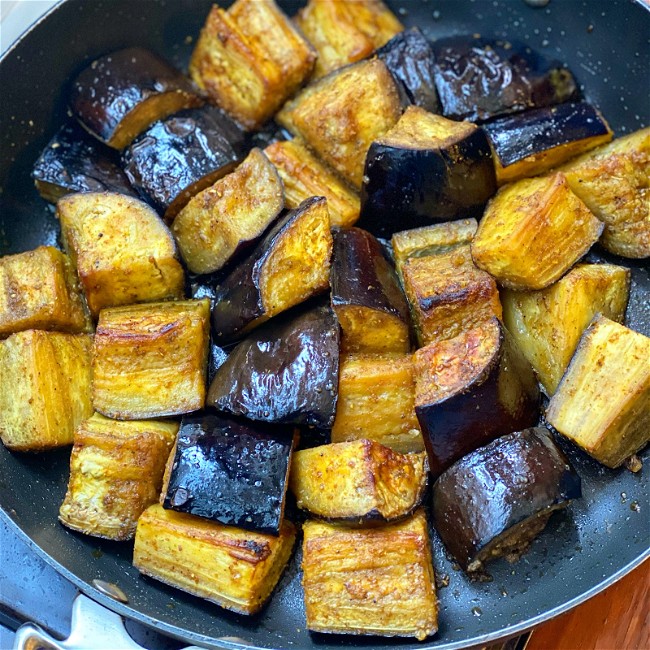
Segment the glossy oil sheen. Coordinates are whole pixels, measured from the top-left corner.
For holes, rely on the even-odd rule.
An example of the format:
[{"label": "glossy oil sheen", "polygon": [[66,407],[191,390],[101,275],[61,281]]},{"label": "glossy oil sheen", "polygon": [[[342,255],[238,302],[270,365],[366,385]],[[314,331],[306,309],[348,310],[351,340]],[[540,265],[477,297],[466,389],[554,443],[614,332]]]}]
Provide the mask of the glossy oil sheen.
[{"label": "glossy oil sheen", "polygon": [[228,343],[241,338],[241,333],[250,323],[264,314],[264,307],[260,290],[260,278],[266,261],[282,237],[305,212],[311,209],[315,202],[325,200],[321,197],[312,197],[302,202],[297,208],[280,214],[246,259],[234,267],[231,273],[224,278],[215,289],[216,302],[212,311],[212,334],[217,343]]},{"label": "glossy oil sheen", "polygon": [[116,192],[138,197],[121,167],[115,151],[104,145],[85,131],[74,120],[70,120],[57,133],[44,149],[35,164],[32,174],[34,179],[57,186],[65,192],[99,192],[103,191]]},{"label": "glossy oil sheen", "polygon": [[578,140],[600,136],[608,133],[607,125],[594,107],[585,102],[564,104],[528,111],[493,120],[483,126],[502,165],[509,165],[540,152]]},{"label": "glossy oil sheen", "polygon": [[435,78],[443,115],[458,120],[483,121],[495,116],[559,103],[575,98],[577,94],[577,87],[569,72],[562,72],[566,77],[560,85],[555,82],[554,77],[564,66],[560,63],[545,58],[520,41],[507,42],[471,36],[460,36],[437,40],[433,45],[436,58]]},{"label": "glossy oil sheen", "polygon": [[[416,412],[428,451],[432,476],[436,478],[458,459],[505,433],[522,429],[536,423],[538,419],[540,395],[530,364],[524,359],[507,330],[501,325],[494,329],[494,338],[489,344],[494,351],[483,369],[477,368],[477,374],[468,385],[439,401],[426,404],[416,404]],[[516,387],[517,395],[516,404],[505,403],[502,397],[502,385]]]},{"label": "glossy oil sheen", "polygon": [[[109,140],[124,117],[141,102],[161,93],[179,91],[193,95],[195,91],[189,80],[156,54],[140,47],[133,47],[115,52],[100,59],[81,72],[72,85],[70,100],[70,105],[73,112],[89,129],[104,141]],[[197,96],[196,104],[201,103]]]},{"label": "glossy oil sheen", "polygon": [[300,424],[329,429],[333,422],[337,399],[339,358],[339,326],[330,307],[317,307],[300,312],[292,311],[274,318],[260,327],[238,344],[217,371],[210,387],[206,403],[221,411],[265,422]]},{"label": "glossy oil sheen", "polygon": [[384,255],[381,245],[373,235],[360,228],[348,228],[335,231],[330,281],[331,287],[331,300],[333,307],[357,305],[370,309],[395,315],[405,323],[409,322],[408,304],[393,268]]},{"label": "glossy oil sheen", "polygon": [[430,112],[439,113],[439,104],[434,80],[435,58],[431,44],[417,27],[402,32],[398,34],[376,52],[377,57],[384,62],[393,76],[404,92],[409,103],[420,107]]},{"label": "glossy oil sheen", "polygon": [[123,152],[125,171],[131,182],[162,214],[183,191],[201,180],[204,176],[211,175],[213,182],[217,180],[217,173],[224,175],[233,170],[236,163],[244,157],[244,135],[234,122],[218,109],[211,106],[181,112],[155,123],[134,140]]},{"label": "glossy oil sheen", "polygon": [[212,414],[184,416],[178,433],[175,456],[163,504],[165,508],[198,516],[236,527],[278,535],[282,520],[292,448],[292,433],[290,429],[273,429],[267,426],[239,421]]},{"label": "glossy oil sheen", "polygon": [[[140,575],[132,565],[132,545],[91,538],[68,531],[55,520],[65,494],[69,473],[69,449],[30,456],[11,453],[0,446],[0,517],[37,552],[90,597],[120,614],[145,623],[188,644],[217,647],[334,650],[343,646],[363,649],[448,650],[485,645],[528,628],[584,600],[649,556],[647,534],[650,527],[650,507],[632,511],[629,503],[650,501],[649,449],[640,454],[647,466],[637,475],[624,470],[608,470],[568,444],[565,450],[582,479],[583,495],[554,517],[517,566],[499,559],[490,566],[491,582],[473,583],[460,571],[455,571],[435,531],[431,531],[436,575],[449,578],[449,586],[438,589],[440,610],[438,634],[422,643],[412,639],[310,634],[304,627],[299,548],[269,603],[260,614],[245,618]],[[71,0],[60,5],[0,61],[0,187],[0,254],[10,254],[57,242],[59,228],[53,213],[34,188],[30,174],[34,161],[65,120],[70,80],[100,55],[137,43],[152,49],[185,71],[194,41],[214,0],[150,0],[141,3],[130,0]],[[566,62],[584,87],[585,98],[600,109],[618,136],[650,124],[650,107],[645,89],[650,70],[647,53],[650,13],[642,4],[623,0],[555,1],[538,10],[519,0],[419,2],[388,2],[406,26],[419,26],[428,38],[479,32],[485,37],[523,39],[544,54]],[[630,266],[633,280],[626,323],[650,335],[650,281],[645,264],[602,254],[599,261]],[[130,600],[126,606],[101,593],[91,583],[97,577],[119,585]],[[278,4],[292,16],[300,3],[283,0]]]},{"label": "glossy oil sheen", "polygon": [[438,479],[433,488],[433,508],[434,524],[447,548],[464,568],[475,558],[476,554],[492,540],[516,524],[549,507],[581,496],[581,480],[564,454],[555,444],[548,430],[540,427],[506,435],[467,455],[452,466]]},{"label": "glossy oil sheen", "polygon": [[361,215],[358,225],[377,236],[388,237],[398,231],[461,218],[480,217],[487,201],[496,191],[496,180],[490,147],[485,133],[479,128],[460,141],[444,148],[416,149],[374,142],[371,146],[367,155],[361,197]]}]

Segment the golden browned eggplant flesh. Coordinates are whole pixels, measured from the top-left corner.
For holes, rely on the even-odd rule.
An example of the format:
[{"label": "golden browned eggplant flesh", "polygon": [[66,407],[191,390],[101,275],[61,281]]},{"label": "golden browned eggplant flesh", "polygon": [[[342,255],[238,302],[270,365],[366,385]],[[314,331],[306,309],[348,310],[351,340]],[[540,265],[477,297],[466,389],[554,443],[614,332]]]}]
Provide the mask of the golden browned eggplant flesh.
[{"label": "golden browned eggplant flesh", "polygon": [[[580,496],[580,479],[541,419],[540,389],[550,398],[543,415],[569,448],[573,443],[606,467],[632,466],[650,431],[650,340],[625,319],[627,302],[640,299],[626,261],[585,257],[595,245],[622,257],[642,259],[650,256],[650,127],[616,139],[598,107],[580,98],[571,71],[518,44],[469,35],[431,41],[418,29],[407,30],[381,0],[309,0],[296,16],[287,16],[273,0],[238,0],[227,9],[212,8],[196,41],[187,76],[150,51],[132,47],[97,58],[71,83],[71,114],[33,166],[36,189],[56,206],[65,252],[48,245],[0,258],[0,438],[16,453],[70,446],[70,480],[58,517],[71,530],[118,541],[135,538],[134,563],[141,573],[242,614],[255,614],[272,594],[290,557],[303,520],[303,584],[307,629],[318,632],[427,638],[439,629],[430,523],[463,569],[474,575],[492,558],[521,556],[554,512]],[[459,82],[458,69],[471,71],[471,81]]]}]

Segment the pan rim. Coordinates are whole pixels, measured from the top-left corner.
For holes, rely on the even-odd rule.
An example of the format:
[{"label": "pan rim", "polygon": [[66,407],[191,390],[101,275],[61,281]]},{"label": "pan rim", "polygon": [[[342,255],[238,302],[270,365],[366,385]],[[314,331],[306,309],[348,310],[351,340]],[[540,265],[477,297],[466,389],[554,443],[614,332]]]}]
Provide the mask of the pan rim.
[{"label": "pan rim", "polygon": [[[82,592],[109,609],[127,618],[152,626],[177,639],[213,645],[218,642],[220,647],[236,650],[268,650],[268,647],[254,645],[206,636],[147,615],[129,606],[117,602],[108,597],[80,578],[49,555],[46,550],[30,537],[0,504],[0,516],[7,524],[36,554],[77,587]],[[509,625],[497,631],[475,636],[467,640],[432,645],[426,644],[421,646],[422,650],[455,650],[472,645],[478,645],[510,637],[521,633],[568,610],[598,594],[619,580],[650,557],[650,548],[646,548],[644,552],[623,567],[586,591],[547,611],[515,624]],[[20,36],[0,57],[0,65],[12,54],[17,46],[34,30],[70,0],[59,0],[29,26]],[[650,13],[650,4],[641,0],[631,0],[631,4],[640,6]]]},{"label": "pan rim", "polygon": [[[146,615],[127,605],[114,600],[80,578],[53,558],[35,541],[26,533],[4,508],[0,504],[0,518],[42,559],[64,577],[75,585],[79,591],[119,615],[146,625],[183,642],[189,641],[228,650],[270,650],[268,647],[234,641],[231,637],[211,637],[178,627],[156,618]],[[476,636],[460,641],[431,645],[422,645],[420,650],[459,650],[470,647],[479,646],[519,635],[571,609],[597,595],[622,578],[650,558],[650,545],[642,554],[585,592],[547,611],[496,631]],[[220,646],[214,646],[217,641]]]}]

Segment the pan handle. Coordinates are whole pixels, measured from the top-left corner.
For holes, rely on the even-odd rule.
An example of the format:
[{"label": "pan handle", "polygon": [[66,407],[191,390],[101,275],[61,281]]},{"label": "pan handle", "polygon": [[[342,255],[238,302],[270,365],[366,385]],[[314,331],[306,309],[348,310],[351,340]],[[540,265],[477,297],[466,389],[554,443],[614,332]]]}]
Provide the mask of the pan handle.
[{"label": "pan handle", "polygon": [[[71,633],[66,640],[60,641],[54,638],[37,625],[32,623],[27,623],[18,628],[15,635],[13,650],[114,650],[118,648],[122,650],[146,650],[141,646],[134,642],[127,632],[122,619],[119,615],[111,611],[80,593],[73,601],[71,623]],[[201,650],[196,646],[189,646],[182,650]]]}]

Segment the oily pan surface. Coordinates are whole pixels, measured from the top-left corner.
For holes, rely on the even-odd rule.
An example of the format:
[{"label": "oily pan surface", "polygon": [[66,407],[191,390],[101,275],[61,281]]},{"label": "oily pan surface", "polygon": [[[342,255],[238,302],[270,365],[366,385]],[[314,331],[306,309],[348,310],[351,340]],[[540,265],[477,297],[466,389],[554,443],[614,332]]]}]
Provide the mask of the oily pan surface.
[{"label": "oily pan surface", "polygon": [[[552,518],[546,530],[517,565],[499,560],[489,566],[492,582],[473,583],[451,566],[434,534],[434,561],[437,575],[450,583],[440,590],[440,628],[438,634],[422,644],[409,639],[310,634],[304,628],[298,551],[265,610],[253,617],[240,616],[139,575],[131,565],[132,544],[103,541],[69,531],[57,522],[57,511],[66,491],[70,449],[33,455],[11,453],[0,446],[0,514],[27,538],[34,549],[90,596],[117,611],[186,641],[227,647],[297,648],[331,648],[338,647],[451,648],[480,643],[525,629],[601,589],[648,555],[648,467],[635,476],[625,470],[608,470],[569,445],[563,443],[583,481],[583,498]],[[57,242],[58,228],[50,208],[40,199],[29,176],[33,161],[64,119],[69,79],[98,55],[133,44],[150,47],[184,69],[212,0],[134,1],[130,0],[75,0],[62,3],[22,39],[0,62],[0,144],[0,256]],[[388,2],[406,26],[418,25],[429,38],[465,33],[522,40],[543,53],[567,63],[583,86],[587,99],[598,105],[618,136],[650,124],[646,89],[650,68],[646,36],[650,29],[650,12],[640,4],[627,1],[552,1],[546,8],[531,9],[523,0],[505,2],[448,0],[444,1]],[[627,324],[650,335],[650,283],[645,265],[603,255],[605,259],[633,268],[633,284]],[[127,606],[111,600],[92,587],[93,578],[117,583],[130,599]],[[279,2],[291,16],[299,3]],[[647,449],[641,457],[650,462]]]}]

